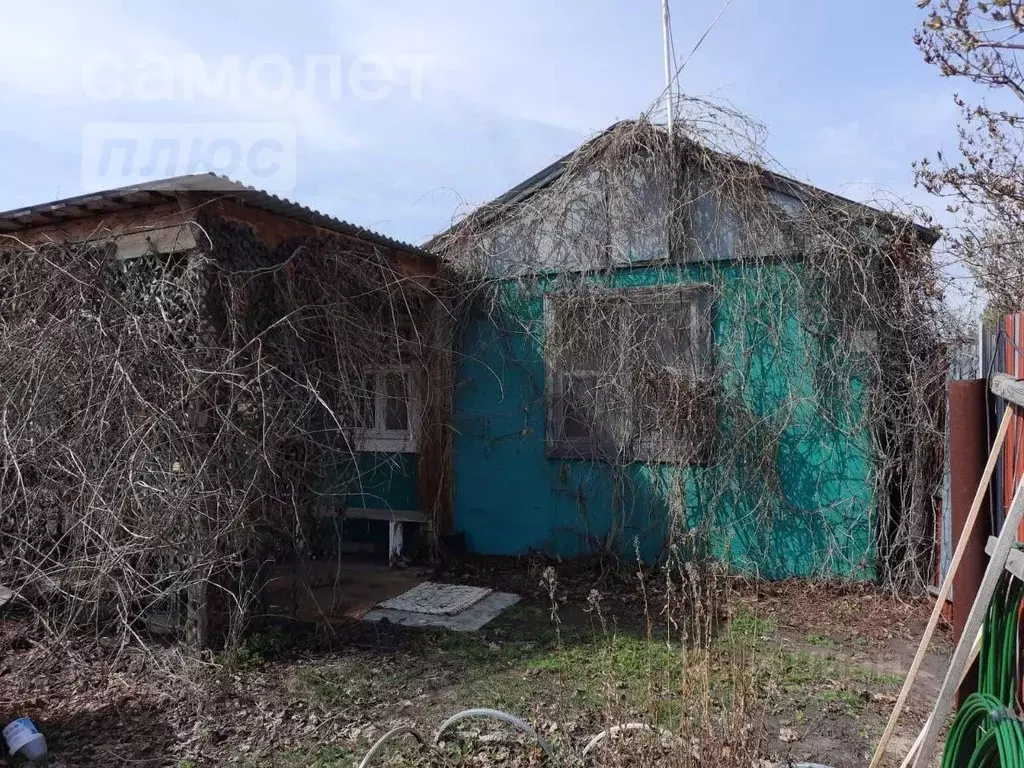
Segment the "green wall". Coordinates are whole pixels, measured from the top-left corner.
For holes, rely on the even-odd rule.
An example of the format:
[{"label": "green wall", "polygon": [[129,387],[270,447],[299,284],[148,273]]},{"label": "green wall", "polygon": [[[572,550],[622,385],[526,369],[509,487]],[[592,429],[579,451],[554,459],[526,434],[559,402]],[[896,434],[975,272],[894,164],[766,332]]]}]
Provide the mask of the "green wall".
[{"label": "green wall", "polygon": [[723,557],[738,571],[774,578],[817,575],[871,578],[875,552],[872,514],[871,435],[859,423],[865,399],[854,350],[836,349],[825,332],[816,328],[800,264],[746,267],[728,261],[669,267],[634,267],[591,278],[609,288],[699,281],[714,284],[715,366],[723,384],[715,411],[719,434],[714,459],[708,466],[628,465],[548,458],[545,453],[543,293],[559,289],[557,276],[501,284],[501,311],[474,316],[457,344],[453,479],[455,529],[466,532],[469,551],[510,556],[536,550],[567,556],[610,553],[629,559],[654,560],[665,554],[670,540]]}]

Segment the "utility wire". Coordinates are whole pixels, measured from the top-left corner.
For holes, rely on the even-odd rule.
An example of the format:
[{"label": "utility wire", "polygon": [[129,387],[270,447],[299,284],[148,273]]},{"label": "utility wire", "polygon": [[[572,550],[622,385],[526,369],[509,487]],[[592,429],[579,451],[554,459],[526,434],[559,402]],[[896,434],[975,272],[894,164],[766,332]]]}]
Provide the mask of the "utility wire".
[{"label": "utility wire", "polygon": [[731,5],[734,0],[727,0],[709,26],[701,36],[682,64],[678,67],[673,82],[677,79],[685,67],[699,49],[705,40]]},{"label": "utility wire", "polygon": [[[669,34],[667,44],[671,61],[675,71],[671,77],[667,77],[667,82],[654,104],[649,108],[648,113],[654,109],[665,99],[669,103],[668,112],[672,113],[672,93],[683,70],[715,27],[726,11],[731,5],[734,0],[726,0],[723,6],[689,53],[681,65],[676,66],[677,60],[673,35]],[[666,18],[666,26],[671,30],[671,21],[670,12],[666,3],[664,14]]]}]

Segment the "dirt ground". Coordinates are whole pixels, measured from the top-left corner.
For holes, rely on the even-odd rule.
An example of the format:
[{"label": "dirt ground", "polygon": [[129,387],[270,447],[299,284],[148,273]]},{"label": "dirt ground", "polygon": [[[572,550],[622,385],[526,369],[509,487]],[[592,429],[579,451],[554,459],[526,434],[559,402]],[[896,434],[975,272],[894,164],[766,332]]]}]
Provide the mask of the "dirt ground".
[{"label": "dirt ground", "polygon": [[[55,766],[247,766],[251,768],[354,767],[373,741],[395,725],[414,725],[428,735],[448,716],[467,707],[494,707],[527,719],[562,754],[576,754],[591,736],[614,723],[641,721],[676,733],[674,749],[685,751],[688,765],[717,765],[767,762],[809,760],[841,768],[865,767],[897,695],[931,608],[927,601],[899,601],[868,588],[833,584],[735,582],[709,641],[678,637],[678,626],[666,638],[664,618],[634,584],[581,570],[557,585],[555,609],[535,567],[515,562],[491,569],[478,564],[444,574],[448,580],[485,584],[523,593],[524,601],[475,635],[356,623],[298,631],[282,628],[255,635],[236,653],[196,663],[168,647],[147,651],[106,647],[107,642],[79,640],[59,652],[39,648],[23,622],[0,619],[0,720],[31,716],[48,738]],[[455,765],[539,765],[541,752],[484,721],[472,721],[444,741]],[[934,644],[893,744],[891,764],[896,765],[922,725],[946,664],[950,643],[945,633]],[[399,743],[380,764],[406,765],[404,754],[417,752],[412,741]]]}]

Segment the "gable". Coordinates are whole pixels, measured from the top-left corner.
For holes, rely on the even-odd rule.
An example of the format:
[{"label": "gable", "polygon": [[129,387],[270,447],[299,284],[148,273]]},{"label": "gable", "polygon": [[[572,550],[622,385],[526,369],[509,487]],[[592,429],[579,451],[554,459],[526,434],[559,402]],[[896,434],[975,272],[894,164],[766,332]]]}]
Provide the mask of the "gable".
[{"label": "gable", "polygon": [[837,196],[767,170],[763,165],[681,137],[671,138],[663,127],[638,121],[618,124],[482,208],[426,245],[455,264],[490,277],[509,277],[533,273],[610,269],[645,263],[794,258],[841,246],[860,250],[862,243],[874,248],[902,238],[930,248],[938,234],[895,215]]},{"label": "gable", "polygon": [[805,204],[793,196],[774,191],[765,195],[761,206],[772,211],[770,217],[761,213],[756,224],[746,220],[731,201],[727,201],[708,174],[692,167],[671,175],[653,156],[639,154],[616,166],[598,164],[512,205],[471,237],[473,245],[467,250],[450,250],[449,256],[492,277],[515,277],[523,274],[611,269],[656,262],[718,261],[739,258],[755,239],[761,252],[786,250],[781,219],[798,216]]}]

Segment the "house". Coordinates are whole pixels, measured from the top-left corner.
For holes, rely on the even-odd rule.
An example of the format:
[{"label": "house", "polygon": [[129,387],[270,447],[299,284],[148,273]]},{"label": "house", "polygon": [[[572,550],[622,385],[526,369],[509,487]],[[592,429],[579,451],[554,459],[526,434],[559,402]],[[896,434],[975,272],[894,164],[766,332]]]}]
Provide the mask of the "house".
[{"label": "house", "polygon": [[448,519],[449,342],[435,255],[216,175],[196,175],[91,194],[0,214],[0,252],[4,289],[0,302],[0,377],[3,381],[4,472],[0,478],[0,543],[3,583],[24,595],[59,586],[71,621],[108,611],[130,617],[176,601],[184,591],[204,634],[208,600],[216,612],[252,605],[277,564],[321,559],[335,562],[342,551],[371,547],[397,558],[403,546],[428,545]]},{"label": "house", "polygon": [[335,607],[338,567],[352,551],[371,550],[393,561],[417,549],[436,554],[441,538],[479,554],[589,556],[673,564],[713,556],[740,572],[768,577],[837,576],[919,584],[929,571],[941,478],[946,354],[935,332],[939,304],[930,252],[936,234],[910,221],[769,172],[763,165],[643,121],[619,123],[418,249],[215,175],[187,176],[0,213],[0,582],[18,594],[44,598],[62,625],[179,612],[200,644],[216,626],[236,639],[252,614],[277,614],[316,592]]},{"label": "house", "polygon": [[461,221],[427,245],[475,284],[475,308],[457,339],[454,389],[453,522],[472,552],[502,556],[542,552],[568,557],[602,555],[628,562],[709,555],[727,560],[736,571],[775,578],[818,575],[901,580],[926,571],[935,519],[934,493],[939,486],[943,350],[932,334],[937,300],[929,279],[934,231],[768,171],[761,165],[642,121],[620,123]]}]

